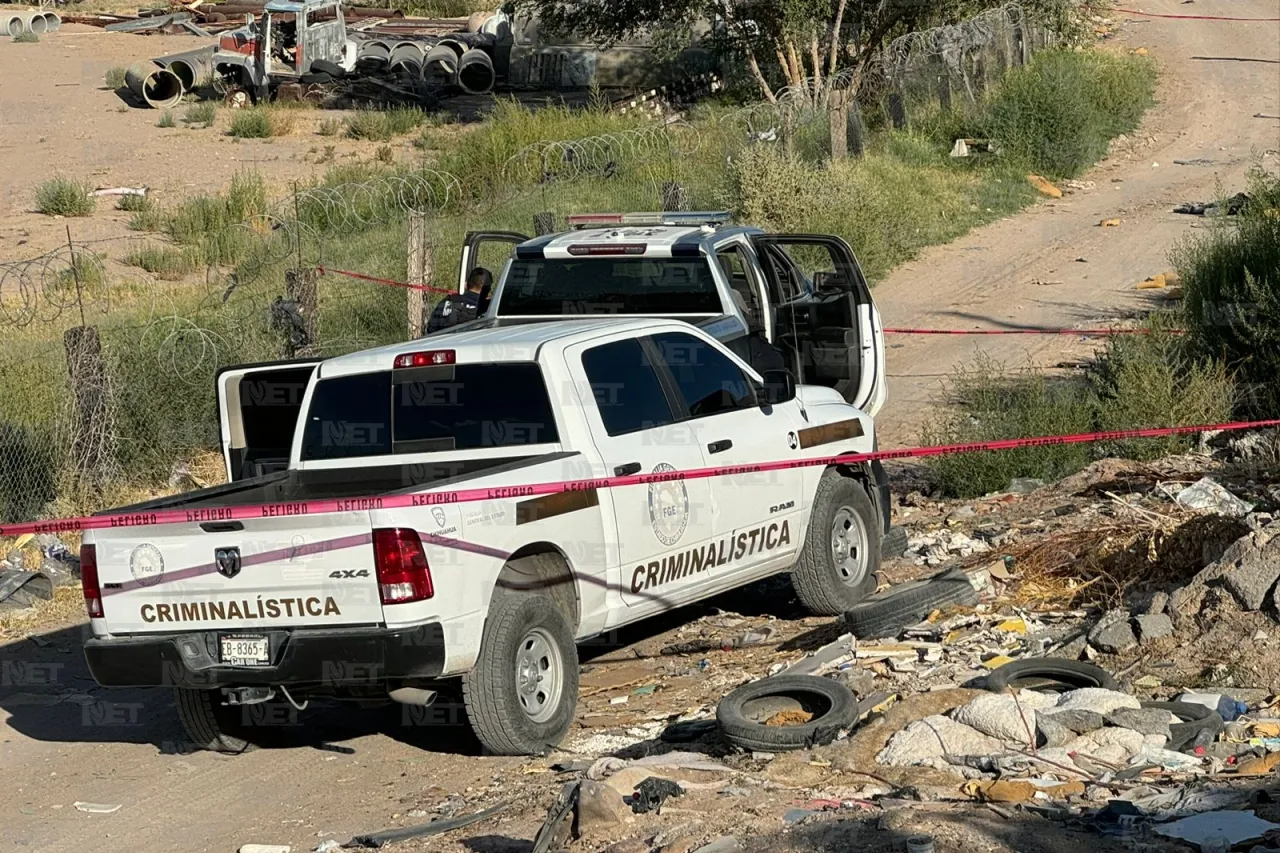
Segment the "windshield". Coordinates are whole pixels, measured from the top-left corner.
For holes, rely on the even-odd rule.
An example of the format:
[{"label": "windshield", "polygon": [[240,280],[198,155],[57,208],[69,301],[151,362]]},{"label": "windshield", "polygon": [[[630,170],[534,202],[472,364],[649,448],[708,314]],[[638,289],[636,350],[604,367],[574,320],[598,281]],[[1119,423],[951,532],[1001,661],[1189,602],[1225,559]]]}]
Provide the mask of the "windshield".
[{"label": "windshield", "polygon": [[724,313],[711,267],[703,257],[687,259],[629,257],[553,258],[513,261],[501,292],[497,315],[502,316],[558,316],[574,314],[604,314],[670,316],[677,315],[718,315]]},{"label": "windshield", "polygon": [[303,461],[393,454],[434,452],[551,443],[559,441],[551,403],[539,367],[531,363],[505,363],[416,368],[351,375],[321,380],[316,384],[307,418],[301,457]]}]

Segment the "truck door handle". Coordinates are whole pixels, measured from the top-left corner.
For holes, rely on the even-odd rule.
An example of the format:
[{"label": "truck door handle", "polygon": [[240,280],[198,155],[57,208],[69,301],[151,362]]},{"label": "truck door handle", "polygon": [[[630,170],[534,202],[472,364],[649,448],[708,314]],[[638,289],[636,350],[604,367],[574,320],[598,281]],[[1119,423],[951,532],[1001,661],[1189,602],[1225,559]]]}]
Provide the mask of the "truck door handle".
[{"label": "truck door handle", "polygon": [[717,453],[729,449],[733,446],[732,440],[728,439],[716,441],[707,445],[707,448],[710,453]]},{"label": "truck door handle", "polygon": [[632,462],[614,467],[614,474],[619,477],[632,475],[641,472],[641,464],[638,462]]}]

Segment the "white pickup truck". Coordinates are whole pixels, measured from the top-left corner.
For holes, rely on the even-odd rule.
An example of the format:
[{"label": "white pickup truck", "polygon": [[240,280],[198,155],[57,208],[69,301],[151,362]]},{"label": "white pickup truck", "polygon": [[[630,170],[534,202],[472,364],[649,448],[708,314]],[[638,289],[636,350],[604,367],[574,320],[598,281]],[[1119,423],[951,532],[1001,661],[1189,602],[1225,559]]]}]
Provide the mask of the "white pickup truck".
[{"label": "white pickup truck", "polygon": [[[874,587],[888,506],[870,466],[858,463],[735,474],[734,465],[869,451],[875,446],[873,419],[827,387],[797,386],[787,370],[760,376],[706,332],[676,319],[548,321],[454,333],[320,361],[226,369],[218,377],[221,426],[231,483],[115,510],[142,519],[158,509],[185,509],[189,522],[87,531],[80,560],[93,637],[84,646],[90,670],[101,685],[176,687],[178,712],[189,737],[202,748],[234,752],[247,748],[243,705],[302,702],[314,696],[427,704],[459,677],[469,719],[483,746],[499,754],[538,753],[559,742],[571,725],[578,693],[576,642],[777,573],[790,572],[800,600],[817,614],[841,613]],[[649,483],[531,495],[522,485],[641,474],[659,474]],[[259,519],[229,520],[227,506],[273,504]],[[306,500],[345,498],[344,512],[313,514]],[[489,488],[488,501],[453,502],[456,489]],[[677,471],[724,466],[724,474],[686,480]],[[388,495],[413,495],[412,507],[380,508]]]}]

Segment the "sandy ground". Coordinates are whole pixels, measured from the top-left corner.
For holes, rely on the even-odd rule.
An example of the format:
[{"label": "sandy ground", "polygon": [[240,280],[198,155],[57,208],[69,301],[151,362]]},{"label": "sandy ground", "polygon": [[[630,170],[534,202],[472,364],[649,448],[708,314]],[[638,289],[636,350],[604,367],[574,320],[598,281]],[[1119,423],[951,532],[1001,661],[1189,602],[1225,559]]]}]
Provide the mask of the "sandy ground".
[{"label": "sandy ground", "polygon": [[[479,758],[476,740],[460,725],[426,726],[397,712],[317,708],[309,725],[285,727],[285,745],[234,758],[185,751],[166,691],[97,689],[83,667],[81,625],[73,624],[0,646],[0,762],[7,792],[0,806],[4,846],[33,851],[230,851],[247,842],[291,844],[296,851],[372,829],[429,819],[451,795],[464,799],[463,813],[513,795],[517,801],[505,816],[437,842],[419,842],[402,848],[524,852],[560,781],[548,759]],[[1191,59],[1196,55],[1280,59],[1280,25],[1146,19],[1126,27],[1127,42],[1147,46],[1162,64],[1161,103],[1132,143],[1084,177],[1096,185],[975,232],[896,271],[876,292],[887,324],[944,327],[1018,325],[1058,326],[1109,319],[1146,304],[1132,284],[1167,267],[1166,253],[1199,222],[1170,213],[1173,204],[1238,189],[1253,158],[1280,147],[1280,123],[1251,116],[1280,113],[1280,75],[1275,64]],[[128,56],[140,58],[181,49],[177,41],[110,35],[71,27],[34,45],[0,43],[0,252],[10,254],[21,241],[48,242],[63,225],[29,214],[33,184],[68,164],[102,184],[147,183],[166,195],[223,185],[236,170],[271,157],[277,181],[311,173],[307,152],[320,138],[305,134],[264,145],[234,142],[216,131],[156,130],[156,112],[120,107],[100,91],[102,73]],[[936,398],[942,378],[981,349],[1003,360],[1051,364],[1082,350],[1069,339],[906,338],[890,341],[891,401],[882,416],[882,446],[913,442],[922,408]],[[791,782],[773,790],[757,789],[741,801],[701,794],[614,837],[590,840],[575,849],[595,850],[625,834],[686,823],[701,841],[733,828],[762,839],[782,828],[781,814],[826,782],[796,756]],[[931,822],[944,850],[1068,850],[1102,842],[1022,816],[1012,821],[968,809]],[[766,670],[775,653],[746,651],[716,658],[705,671],[689,658],[662,659],[663,675],[677,685],[670,694],[634,698],[625,708],[636,720],[713,701],[740,680]],[[602,698],[624,690],[635,649],[656,648],[703,608],[639,626],[613,649],[599,649],[583,681],[604,689],[582,701],[576,737],[590,736],[592,715],[618,712]],[[875,834],[854,820],[800,826],[774,849],[896,849],[920,812],[910,810]],[[1275,16],[1276,0],[1152,0],[1144,10],[1172,14]],[[785,636],[800,635],[815,625],[783,607],[776,615]],[[758,591],[732,607],[745,613],[781,597]],[[114,814],[87,814],[73,807],[75,801],[121,805]],[[1175,166],[1173,159],[1211,158],[1210,166]],[[120,228],[101,218],[75,228]],[[1098,220],[1122,217],[1119,228],[1098,229]]]}]

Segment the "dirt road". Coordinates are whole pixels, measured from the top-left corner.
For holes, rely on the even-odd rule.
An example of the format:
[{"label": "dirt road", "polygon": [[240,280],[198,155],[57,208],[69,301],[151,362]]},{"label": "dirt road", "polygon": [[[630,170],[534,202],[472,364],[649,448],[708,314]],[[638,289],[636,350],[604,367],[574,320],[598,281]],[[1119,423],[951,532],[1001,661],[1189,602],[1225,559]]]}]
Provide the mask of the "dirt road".
[{"label": "dirt road", "polygon": [[[875,296],[887,326],[931,328],[1092,327],[1151,307],[1153,291],[1135,291],[1134,284],[1169,267],[1168,254],[1178,241],[1205,223],[1199,218],[1170,212],[1179,203],[1243,191],[1246,171],[1262,156],[1273,170],[1280,164],[1280,120],[1253,117],[1257,113],[1280,116],[1280,24],[1141,17],[1115,13],[1125,23],[1119,40],[1131,49],[1145,45],[1161,66],[1158,101],[1134,136],[1113,146],[1114,154],[1081,178],[1095,187],[1076,191],[976,231],[950,244],[926,250],[878,284]],[[877,424],[882,448],[915,445],[923,413],[942,396],[945,381],[957,365],[970,363],[980,351],[1011,367],[1048,366],[1090,352],[1091,345],[1070,337],[962,337],[890,336],[887,351],[890,399]],[[1156,14],[1272,18],[1280,16],[1277,0],[1154,0],[1125,6]],[[1098,227],[1101,219],[1120,217],[1119,227]],[[1209,160],[1208,165],[1176,165],[1174,160]]]},{"label": "dirt road", "polygon": [[[230,851],[247,842],[290,843],[295,851],[312,849],[319,840],[394,825],[421,802],[450,794],[473,800],[539,776],[524,772],[547,764],[518,759],[476,758],[476,741],[459,726],[406,725],[399,712],[326,712],[319,727],[299,732],[300,745],[229,758],[203,753],[184,754],[167,691],[98,690],[82,667],[79,625],[42,636],[40,645],[23,639],[0,648],[0,762],[7,790],[0,811],[4,846],[31,851]],[[1131,145],[1084,177],[1094,186],[924,253],[881,284],[876,294],[888,325],[945,327],[1058,326],[1105,321],[1144,305],[1133,283],[1167,267],[1167,251],[1199,222],[1169,212],[1174,203],[1238,189],[1253,158],[1280,147],[1280,121],[1252,118],[1255,113],[1280,114],[1280,71],[1272,63],[1191,57],[1280,60],[1280,25],[1135,19],[1122,36],[1131,47],[1145,45],[1162,64],[1161,101]],[[882,416],[882,446],[913,443],[922,407],[935,398],[948,371],[972,358],[978,348],[1008,362],[1052,363],[1081,350],[1073,340],[926,338],[893,339],[889,350],[891,402]],[[1277,16],[1277,0],[1157,0],[1141,4],[1145,11],[1173,14]],[[553,791],[549,783],[521,804],[524,823],[480,827],[473,851],[528,850],[508,838],[521,837]],[[26,101],[6,91],[3,148],[7,163],[47,164],[48,158],[9,123]],[[71,79],[91,88],[103,68],[72,65]],[[86,140],[85,166],[118,158],[127,141],[109,157]],[[114,814],[87,814],[73,806],[76,801],[121,806]],[[1174,159],[1212,159],[1210,166],[1178,166]],[[1119,228],[1097,228],[1103,217],[1121,217]],[[112,171],[101,176],[122,181],[135,177]],[[67,133],[74,134],[79,118],[66,117]],[[118,121],[114,112],[84,121]],[[11,212],[21,204],[10,196],[3,205]],[[0,53],[36,46],[2,45]],[[228,164],[239,153],[227,142]],[[142,121],[121,113],[119,121]]]}]

